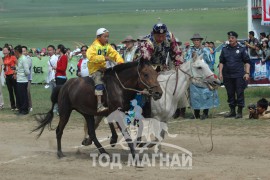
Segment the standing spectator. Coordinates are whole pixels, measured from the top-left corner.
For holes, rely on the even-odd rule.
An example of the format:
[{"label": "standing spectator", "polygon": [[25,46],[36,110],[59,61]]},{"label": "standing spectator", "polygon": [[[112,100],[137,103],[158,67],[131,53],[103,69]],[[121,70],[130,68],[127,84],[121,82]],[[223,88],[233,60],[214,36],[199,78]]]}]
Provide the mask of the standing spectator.
[{"label": "standing spectator", "polygon": [[263,55],[262,47],[261,44],[258,44],[255,46],[256,56],[258,59],[262,59]]},{"label": "standing spectator", "polygon": [[0,57],[0,110],[2,110],[4,106],[4,102],[2,90],[2,79],[1,81],[2,78],[1,77],[3,66],[4,65],[3,62],[1,55]]},{"label": "standing spectator", "polygon": [[258,39],[254,37],[254,33],[255,32],[251,31],[249,33],[249,38],[248,42],[245,42],[245,44],[248,48],[248,52],[251,59],[257,59],[256,46],[256,45],[260,44],[259,43]]},{"label": "standing spectator", "polygon": [[4,57],[3,53],[3,49],[4,48],[0,47],[0,57],[3,58]]},{"label": "standing spectator", "polygon": [[22,53],[25,57],[26,56],[27,59],[29,64],[29,68],[30,74],[28,76],[28,82],[27,91],[28,95],[29,111],[30,111],[34,110],[32,108],[32,101],[30,89],[31,89],[32,75],[32,59],[28,54],[28,48],[26,46],[22,46]]},{"label": "standing spectator", "polygon": [[266,38],[266,33],[265,32],[261,32],[260,35],[260,42],[262,45],[263,41],[268,41],[267,36]]},{"label": "standing spectator", "polygon": [[113,43],[109,44],[113,47],[111,48],[114,48],[117,52],[118,48],[117,50],[117,45]]},{"label": "standing spectator", "polygon": [[28,83],[28,76],[30,73],[29,66],[29,62],[28,58],[24,55],[22,53],[22,46],[19,45],[14,48],[15,52],[15,56],[16,56],[18,60],[17,77],[17,83],[18,89],[17,87],[18,93],[18,99],[19,111],[18,115],[25,115],[29,113],[29,105],[27,89]]},{"label": "standing spectator", "polygon": [[45,88],[49,88],[50,87],[52,91],[53,89],[56,85],[55,80],[55,71],[57,64],[58,58],[55,54],[56,49],[55,48],[53,45],[49,45],[47,48],[48,53],[49,57],[48,64],[48,73],[46,81],[47,85],[46,83]]},{"label": "standing spectator", "polygon": [[[239,44],[237,42],[238,33],[231,31],[227,33],[228,35],[229,45],[227,45],[222,49],[220,57],[219,72],[220,80],[223,80],[227,93],[229,106],[231,111],[225,116],[227,118],[234,117],[237,119],[242,117],[242,110],[245,105],[244,92],[247,85],[247,81],[249,80],[250,72],[250,59],[245,49],[246,48]],[[237,113],[236,115],[235,108],[237,105],[238,107]]]},{"label": "standing spectator", "polygon": [[11,44],[7,46],[10,48],[10,55],[14,55],[14,49],[12,45]]},{"label": "standing spectator", "polygon": [[215,49],[216,49],[215,45],[213,41],[209,42],[209,48],[213,49],[211,50],[213,51],[210,51],[212,58],[212,64],[214,68],[215,62],[215,57],[216,53]]},{"label": "standing spectator", "polygon": [[268,43],[268,41],[263,41],[262,45],[262,49],[263,53],[262,51],[263,57],[262,62],[264,62],[270,60],[270,49]]},{"label": "standing spectator", "polygon": [[[14,74],[16,68],[17,60],[15,56],[10,54],[10,48],[7,46],[6,45],[3,49],[4,59],[3,58],[4,64],[4,70],[5,74],[4,75],[6,79],[6,84],[8,89],[10,102],[11,108],[11,110],[18,110],[18,102],[17,89],[16,74]],[[15,100],[16,97],[16,102]],[[14,97],[15,95],[15,99]]]},{"label": "standing spectator", "polygon": [[122,43],[125,44],[126,49],[125,50],[123,55],[125,63],[129,62],[133,62],[134,58],[134,55],[137,48],[134,43],[137,41],[135,40],[134,40],[132,36],[127,36]]},{"label": "standing spectator", "polygon": [[60,55],[58,59],[58,61],[55,69],[55,67],[52,69],[56,70],[55,81],[56,79],[56,85],[62,85],[67,81],[66,72],[68,62],[68,58],[66,54],[67,49],[61,44],[59,44],[57,50],[57,54],[59,54]]},{"label": "standing spectator", "polygon": [[[216,90],[211,91],[207,88],[198,87],[191,83],[190,88],[190,96],[191,106],[194,110],[194,116],[192,116],[192,119],[196,118],[196,119],[200,118],[202,120],[208,118],[209,111],[209,107],[210,108],[216,107],[219,104]],[[202,46],[202,42],[203,38],[198,34],[194,34],[192,38],[190,40],[193,42],[194,46],[190,48],[185,57],[186,62],[187,61],[191,59],[192,59],[194,53],[196,53],[198,57],[199,56],[203,54],[203,60],[208,64],[209,68],[213,71],[213,68],[212,61],[209,48],[207,47]],[[200,109],[203,109],[203,113],[201,116],[200,113]],[[213,97],[217,97],[214,100]]]},{"label": "standing spectator", "polygon": [[81,47],[82,58],[79,61],[77,65],[77,73],[76,73],[78,77],[85,77],[89,76],[88,65],[87,67],[88,63],[88,60],[86,56],[86,52],[88,48],[85,44],[84,46]]}]

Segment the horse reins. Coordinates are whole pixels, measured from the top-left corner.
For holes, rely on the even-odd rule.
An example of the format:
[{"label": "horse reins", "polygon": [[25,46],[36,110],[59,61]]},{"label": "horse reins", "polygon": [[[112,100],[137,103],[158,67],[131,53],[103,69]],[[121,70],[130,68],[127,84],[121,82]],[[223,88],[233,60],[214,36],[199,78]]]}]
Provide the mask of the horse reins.
[{"label": "horse reins", "polygon": [[151,95],[151,91],[150,93],[151,89],[152,89],[158,86],[153,86],[151,87],[148,85],[143,81],[139,72],[139,68],[140,62],[138,62],[137,70],[138,76],[143,85],[147,88],[147,90],[143,90],[141,91],[136,89],[125,87],[123,83],[121,81],[117,73],[115,71],[115,75],[116,77],[123,89],[137,92],[142,94]]},{"label": "horse reins", "polygon": [[148,90],[145,90],[141,91],[136,89],[130,88],[125,87],[119,78],[117,73],[115,72],[116,77],[120,84],[123,89],[133,91],[144,94],[150,94]]}]

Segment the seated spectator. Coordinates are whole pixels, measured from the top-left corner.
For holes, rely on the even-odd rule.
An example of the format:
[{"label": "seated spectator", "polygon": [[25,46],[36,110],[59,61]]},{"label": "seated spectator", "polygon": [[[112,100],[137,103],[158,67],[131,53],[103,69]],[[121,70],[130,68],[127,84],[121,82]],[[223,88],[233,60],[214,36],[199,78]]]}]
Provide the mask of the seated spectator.
[{"label": "seated spectator", "polygon": [[270,113],[269,102],[264,98],[260,99],[257,103],[257,107],[255,104],[252,104],[248,106],[249,112],[249,119],[269,119],[270,121]]}]

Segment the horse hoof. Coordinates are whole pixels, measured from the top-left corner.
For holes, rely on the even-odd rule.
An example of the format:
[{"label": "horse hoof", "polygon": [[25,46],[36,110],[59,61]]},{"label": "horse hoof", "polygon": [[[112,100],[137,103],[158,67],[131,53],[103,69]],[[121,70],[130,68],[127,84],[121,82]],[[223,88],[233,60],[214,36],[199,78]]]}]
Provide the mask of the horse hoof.
[{"label": "horse hoof", "polygon": [[66,156],[61,152],[59,150],[57,153],[58,158],[60,159]]},{"label": "horse hoof", "polygon": [[137,143],[137,147],[140,147],[141,148],[146,146],[146,143],[144,143],[140,142],[142,143]]},{"label": "horse hoof", "polygon": [[92,144],[92,140],[90,138],[86,138],[82,141],[82,145],[87,146],[91,145]]},{"label": "horse hoof", "polygon": [[115,147],[115,146],[117,142],[117,138],[110,138],[110,143],[111,147]]},{"label": "horse hoof", "polygon": [[147,147],[147,148],[151,148],[155,146],[157,144],[155,143],[150,143]]}]

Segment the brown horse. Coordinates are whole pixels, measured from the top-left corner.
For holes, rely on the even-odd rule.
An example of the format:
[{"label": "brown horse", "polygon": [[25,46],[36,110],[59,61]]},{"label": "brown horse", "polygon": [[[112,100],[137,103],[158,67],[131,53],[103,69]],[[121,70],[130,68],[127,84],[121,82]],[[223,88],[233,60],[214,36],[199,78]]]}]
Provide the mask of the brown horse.
[{"label": "brown horse", "polygon": [[[162,95],[162,91],[158,82],[157,79],[158,74],[146,60],[140,60],[135,62],[117,65],[115,67],[107,69],[104,74],[103,80],[104,82],[106,91],[103,100],[104,104],[108,107],[108,111],[99,113],[97,113],[97,99],[94,93],[95,89],[94,82],[91,77],[79,78],[74,78],[69,80],[61,87],[56,87],[51,96],[52,106],[49,112],[44,114],[39,114],[36,119],[40,125],[32,131],[40,130],[38,136],[39,138],[47,124],[50,128],[53,117],[53,107],[58,101],[59,114],[60,120],[56,130],[57,144],[58,149],[57,154],[59,158],[63,157],[61,146],[61,140],[64,129],[69,119],[72,110],[76,110],[83,115],[87,123],[89,136],[98,149],[100,153],[107,153],[97,139],[95,131],[95,121],[94,116],[106,116],[120,107],[123,111],[127,111],[130,107],[130,100],[134,99],[137,92],[147,89],[147,92],[156,100],[160,99]],[[111,145],[115,144],[117,140],[117,135],[114,126],[111,122],[109,125],[112,132]],[[132,155],[135,156],[135,152],[132,140],[129,135],[126,140],[130,148]]]}]

